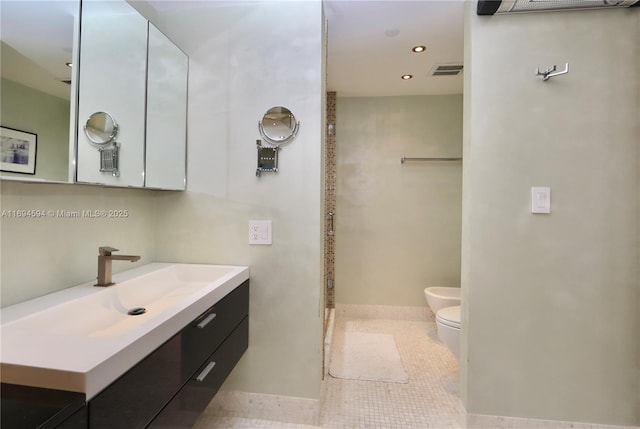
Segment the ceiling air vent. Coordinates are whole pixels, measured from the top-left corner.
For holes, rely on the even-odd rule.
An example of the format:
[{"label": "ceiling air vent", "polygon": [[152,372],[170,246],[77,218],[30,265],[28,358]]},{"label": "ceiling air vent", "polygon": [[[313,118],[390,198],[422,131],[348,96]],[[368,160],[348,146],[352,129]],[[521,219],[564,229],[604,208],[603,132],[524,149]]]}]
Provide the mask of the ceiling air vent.
[{"label": "ceiling air vent", "polygon": [[432,73],[433,76],[455,76],[461,73],[463,69],[463,65],[459,64],[448,64],[444,65],[436,65],[433,70]]},{"label": "ceiling air vent", "polygon": [[567,10],[612,8],[621,7],[640,6],[640,0],[478,0],[477,11],[477,15],[488,15],[514,13]]}]

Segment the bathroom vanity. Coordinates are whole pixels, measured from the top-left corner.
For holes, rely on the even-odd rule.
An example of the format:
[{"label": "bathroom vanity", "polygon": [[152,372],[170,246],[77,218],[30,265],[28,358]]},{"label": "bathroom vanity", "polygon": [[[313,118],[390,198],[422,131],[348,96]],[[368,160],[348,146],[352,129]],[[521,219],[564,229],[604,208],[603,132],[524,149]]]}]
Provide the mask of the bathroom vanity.
[{"label": "bathroom vanity", "polygon": [[[151,264],[113,276],[116,286],[100,289],[88,284],[6,308],[2,324],[2,424],[14,428],[191,428],[248,347],[249,281],[247,267],[212,266],[184,264]],[[91,320],[74,319],[72,310],[81,311],[79,307],[89,307],[89,313],[80,315],[108,322],[108,326]],[[147,312],[129,316],[125,310],[136,302],[142,303]],[[57,319],[63,314],[82,329],[73,330]],[[50,345],[51,336],[60,340],[60,347]],[[87,358],[78,357],[91,342],[94,349],[86,349]],[[76,347],[70,348],[70,338],[75,338]],[[37,348],[41,349],[39,355],[33,355]],[[20,313],[32,311],[21,318]]]}]

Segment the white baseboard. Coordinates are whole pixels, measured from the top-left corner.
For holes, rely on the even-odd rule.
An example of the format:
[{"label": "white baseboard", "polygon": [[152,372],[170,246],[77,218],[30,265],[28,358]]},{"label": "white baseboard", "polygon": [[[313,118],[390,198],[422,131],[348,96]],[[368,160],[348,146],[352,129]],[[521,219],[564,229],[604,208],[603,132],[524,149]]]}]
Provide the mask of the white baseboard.
[{"label": "white baseboard", "polygon": [[434,321],[435,317],[428,307],[393,306],[377,305],[343,304],[336,304],[336,317],[371,319],[405,320],[428,321]]},{"label": "white baseboard", "polygon": [[474,414],[466,414],[466,421],[463,427],[470,429],[640,429],[638,426],[628,426],[606,425],[591,423],[586,423],[536,419],[499,416]]}]

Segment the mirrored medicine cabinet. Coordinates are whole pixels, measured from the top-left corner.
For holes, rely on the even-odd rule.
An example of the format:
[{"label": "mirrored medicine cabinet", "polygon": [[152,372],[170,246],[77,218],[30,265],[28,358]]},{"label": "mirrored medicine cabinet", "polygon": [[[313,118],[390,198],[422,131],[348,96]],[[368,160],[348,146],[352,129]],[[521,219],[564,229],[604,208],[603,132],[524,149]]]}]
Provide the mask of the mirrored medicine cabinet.
[{"label": "mirrored medicine cabinet", "polygon": [[[2,126],[37,135],[36,169],[33,175],[18,174],[2,171],[2,178],[13,180],[100,184],[110,186],[179,190],[185,190],[188,57],[159,30],[124,0],[60,1],[1,2],[2,35]],[[84,129],[92,115],[103,112],[118,126],[110,147],[117,147],[117,174],[111,169],[101,168],[105,149],[89,139]]]},{"label": "mirrored medicine cabinet", "polygon": [[[0,173],[1,177],[19,180],[38,180],[58,182],[69,182],[69,170],[70,150],[73,146],[75,128],[71,105],[75,70],[66,64],[73,64],[76,46],[74,32],[78,30],[79,0],[57,1],[0,1],[1,87],[1,126],[36,135],[37,144],[35,148],[35,174],[14,173],[4,168]],[[2,142],[3,167],[10,147],[7,136],[3,135]]]}]

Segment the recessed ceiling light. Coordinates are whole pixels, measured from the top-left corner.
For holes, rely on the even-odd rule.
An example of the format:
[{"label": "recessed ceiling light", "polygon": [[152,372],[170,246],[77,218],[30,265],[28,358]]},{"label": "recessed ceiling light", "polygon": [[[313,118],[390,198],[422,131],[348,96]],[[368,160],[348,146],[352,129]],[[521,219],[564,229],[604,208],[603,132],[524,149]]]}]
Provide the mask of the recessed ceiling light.
[{"label": "recessed ceiling light", "polygon": [[404,80],[407,80],[412,79],[413,76],[409,74],[405,74],[407,75],[403,75],[401,78]]},{"label": "recessed ceiling light", "polygon": [[424,52],[426,49],[426,47],[421,45],[419,45],[412,48],[412,50],[413,52],[418,53]]}]

